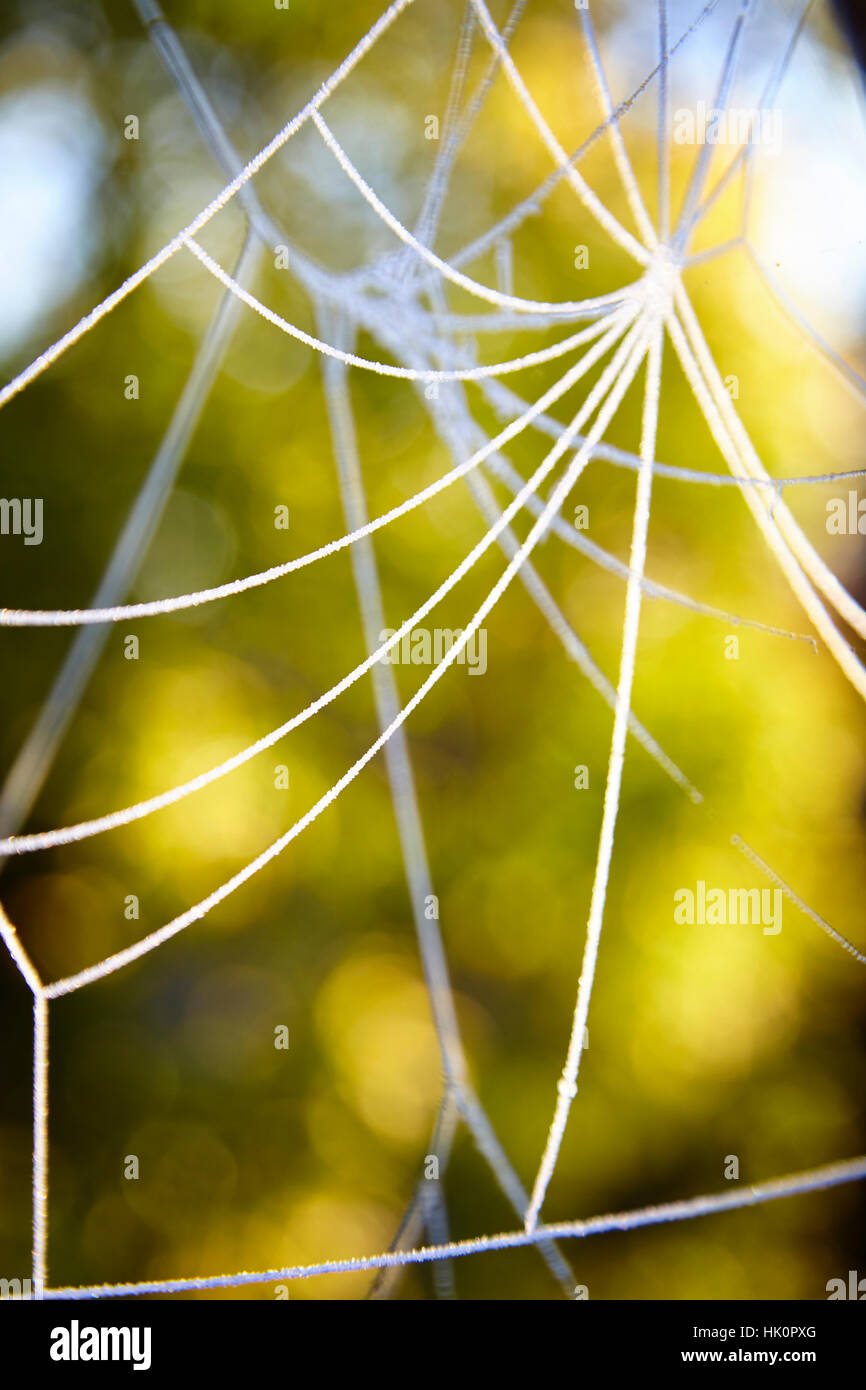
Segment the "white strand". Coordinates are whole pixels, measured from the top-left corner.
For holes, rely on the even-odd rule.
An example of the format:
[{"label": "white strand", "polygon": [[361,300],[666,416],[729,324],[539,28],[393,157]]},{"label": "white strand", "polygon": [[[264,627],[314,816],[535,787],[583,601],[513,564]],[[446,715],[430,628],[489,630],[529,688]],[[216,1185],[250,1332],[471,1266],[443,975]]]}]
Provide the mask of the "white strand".
[{"label": "white strand", "polygon": [[312,118],[325,144],[355,187],[383,222],[424,261],[450,281],[476,297],[501,307],[537,315],[588,313],[617,304],[625,297],[627,290],[580,301],[559,301],[547,302],[528,299],[492,289],[455,269],[426,246],[403,224],[399,221],[364,179],[322,117],[315,111]]},{"label": "white strand", "polygon": [[[502,236],[517,229],[530,217],[540,212],[541,205],[566,175],[567,167],[559,166],[531,194],[480,236],[464,246],[451,260],[452,266],[458,266],[476,260]],[[669,50],[668,57],[672,57],[701,26],[718,5],[719,0],[708,0],[694,22],[682,33],[674,46]],[[618,119],[628,111],[660,71],[659,63],[616,109],[613,115]],[[582,143],[568,161],[568,166],[576,165],[602,135],[609,122],[602,122]]]},{"label": "white strand", "polygon": [[866,955],[805,902],[798,893],[745,841],[738,835],[733,835],[730,842],[767,876],[770,880],[800,911],[861,964],[866,964]]},{"label": "white strand", "polygon": [[[699,601],[644,576],[640,581],[641,589],[645,596],[676,604],[699,614],[737,626],[743,626],[769,635],[808,643],[817,654],[818,648],[816,639],[810,635],[788,630],[730,612]],[[623,579],[628,579],[631,572],[629,566],[585,536],[562,518],[554,518],[551,529],[560,539],[599,566]],[[485,464],[486,470],[500,480],[514,496],[524,482],[519,473],[504,458],[493,456]],[[534,515],[538,515],[543,506],[543,500],[537,496],[530,496],[525,507]]]},{"label": "white strand", "polygon": [[471,0],[475,12],[512,88],[540,137],[557,165],[586,208],[619,246],[640,264],[647,265],[651,254],[624,228],[592,191],[570,161],[566,152],[551,130],[519,73],[483,0]]},{"label": "white strand", "polygon": [[659,51],[660,55],[657,124],[657,144],[658,214],[659,236],[663,244],[668,242],[670,228],[670,161],[668,141],[668,129],[670,120],[669,65],[667,0],[658,0]]},{"label": "white strand", "polygon": [[[27,835],[17,835],[0,840],[0,854],[31,852],[77,841],[132,822],[174,803],[233,771],[278,741],[329,704],[353,684],[407,634],[456,584],[493,542],[499,530],[490,530],[439,587],[398,630],[346,676],[297,715],[236,755],[195,778],[147,800],[100,818],[59,829]],[[607,350],[620,330],[615,325],[581,364],[585,371]],[[539,470],[545,478],[564,450],[560,440],[546,457]],[[595,405],[592,394],[579,412],[581,422]],[[522,504],[522,495],[510,504],[505,524]],[[523,491],[530,492],[534,484],[531,479]],[[561,439],[567,437],[569,431],[564,431]]]},{"label": "white strand", "polygon": [[[774,512],[765,509],[747,489],[743,495],[793,591],[839,666],[861,695],[866,699],[866,673],[855,653],[838,631],[788,547],[774,521]],[[672,315],[668,322],[668,330],[684,371],[708,423],[714,439],[733,472],[743,476],[745,468],[716,403],[701,374],[700,367],[676,318]]]},{"label": "white strand", "polygon": [[[862,636],[866,637],[866,615],[810,544],[780,498],[770,507],[746,489],[744,497],[793,590],[833,656],[860,694],[866,699],[866,672],[852,648],[844,640],[815,594],[814,586],[821,590],[840,615]],[[703,411],[715,439],[732,472],[742,476],[769,478],[728,396],[681,282],[675,289],[675,299],[687,328],[687,337],[673,313],[668,320],[668,329],[692,389]]]},{"label": "white strand", "polygon": [[[496,437],[465,461],[405,501],[355,530],[314,550],[292,560],[258,573],[208,589],[158,600],[92,609],[51,610],[0,609],[0,627],[39,627],[80,626],[162,615],[191,608],[239,594],[274,581],[342,550],[416,509],[480,464],[490,453],[515,437],[531,424],[538,414],[566,392],[587,369],[583,358]],[[587,329],[572,342],[572,347],[592,341],[617,324],[626,325],[630,314],[610,316]]]},{"label": "white strand", "polygon": [[[518,1219],[524,1215],[528,1198],[480,1102],[469,1092],[466,1062],[440,924],[424,910],[434,893],[405,727],[397,726],[385,746],[384,755],[422,965],[446,1084],[457,1100],[470,1133],[487,1160],[496,1182],[513,1203]],[[323,361],[323,375],[334,454],[346,523],[356,527],[366,520],[366,500],[346,367],[339,363]],[[352,551],[352,567],[360,608],[366,652],[374,650],[386,625],[376,559],[372,543],[368,538]],[[388,727],[400,712],[400,700],[392,666],[378,663],[370,670],[379,731]],[[545,1245],[538,1248],[566,1295],[570,1293],[575,1277],[559,1253]],[[337,315],[325,318],[328,333],[343,342],[350,328]]]},{"label": "white strand", "polygon": [[758,112],[773,107],[814,0],[805,0],[785,48],[775,69],[762,93],[754,116],[750,116],[747,131],[747,137],[734,156],[723,174],[696,211],[691,224],[692,232],[708,213],[743,162],[751,168],[753,156],[752,135]]},{"label": "white strand", "polygon": [[[696,222],[696,212],[714,149],[713,145],[706,140],[700,147],[685,196],[673,238],[673,245],[678,254],[684,253]],[[725,56],[712,109],[724,109],[735,71],[747,13],[753,0],[740,0],[740,11],[734,24]]]},{"label": "white strand", "polygon": [[[769,496],[777,495],[779,490],[799,486],[812,486],[851,481],[866,476],[866,466],[856,469],[818,474],[779,477],[768,474],[764,477],[741,477],[665,464],[655,461],[652,466],[654,477],[670,479],[694,484],[733,488],[741,491],[748,488],[765,489]],[[523,411],[528,405],[513,389],[495,381],[485,381],[481,389],[501,419],[511,410]],[[636,472],[640,469],[641,461],[637,455],[623,449],[600,443],[593,452],[593,457]],[[562,427],[560,422],[544,413],[534,419],[533,428],[556,439]]]},{"label": "white strand", "polygon": [[682,257],[679,262],[684,269],[690,269],[707,263],[711,261],[722,257],[744,246],[744,238],[740,234],[722,242],[710,247],[702,252]]},{"label": "white strand", "polygon": [[394,0],[336,70],[320,87],[314,96],[220,192],[201,212],[119,287],[0,390],[0,408],[26,387],[186,244],[188,239],[200,231],[304,124],[343,81],[399,15],[411,4],[414,0]]},{"label": "white strand", "polygon": [[[588,7],[578,8],[579,18],[599,89],[606,127],[613,151],[614,161],[630,207],[644,244],[652,251],[658,247],[658,236],[647,211],[641,192],[625,147],[618,116],[613,103],[596,38],[594,25]],[[661,67],[662,83],[666,79],[663,59]]]},{"label": "white strand", "polygon": [[[564,615],[531,562],[526,562],[520,572],[521,581],[541,614],[569,657],[608,706],[614,711],[616,704],[616,690],[593,659],[588,649]],[[663,771],[688,797],[697,806],[703,801],[702,795],[641,722],[632,713],[629,718],[629,732]],[[499,512],[496,500],[490,488],[482,487],[476,494],[476,500],[485,517],[490,508],[491,517]],[[519,543],[507,529],[499,542],[510,559]],[[543,509],[543,502],[534,494],[527,500],[526,507],[537,517]],[[524,479],[512,469],[515,479],[514,496],[521,490]],[[566,524],[556,515],[551,523],[551,529],[557,531]],[[494,455],[487,467],[495,472],[491,465],[506,462]]]},{"label": "white strand", "polygon": [[525,1247],[550,1239],[581,1239],[616,1231],[630,1231],[660,1224],[700,1218],[825,1189],[866,1178],[866,1155],[778,1178],[705,1195],[582,1219],[539,1225],[531,1232],[523,1230],[462,1240],[443,1245],[410,1250],[393,1250],[374,1256],[343,1259],[255,1272],[243,1271],[228,1275],[47,1289],[46,1298],[61,1300],[120,1297],[234,1287],[314,1277],[327,1274],[359,1272],[464,1257],[480,1253]]},{"label": "white strand", "polygon": [[33,997],[33,1141],[32,1164],[32,1270],[33,1295],[37,1299],[43,1298],[47,1280],[48,1212],[48,1068],[49,1064],[48,1041],[48,1004],[46,995],[42,991]]},{"label": "white strand", "polygon": [[[519,371],[561,357],[574,346],[579,334],[562,340],[554,345],[503,362],[469,368],[442,370],[428,370],[400,367],[361,357],[328,344],[292,324],[260,301],[242,286],[192,238],[186,240],[188,248],[218,281],[261,316],[290,336],[328,357],[346,364],[368,370],[378,375],[428,383],[478,380]],[[625,291],[620,294],[604,297],[595,302],[593,308],[602,309],[628,303],[630,295]]]},{"label": "white strand", "polygon": [[651,464],[655,455],[662,354],[662,327],[656,322],[650,342],[645,387],[641,444],[642,469],[638,476],[627,589],[615,717],[604,797],[602,820],[583,957],[567,1056],[558,1088],[557,1103],[526,1216],[526,1230],[535,1228],[550,1180],[554,1173],[573,1100],[577,1093],[577,1081],[595,976],[618,813],[636,659],[641,603],[641,581],[645,566],[652,483]]},{"label": "white strand", "polygon": [[836,372],[861,405],[866,401],[866,380],[824,339],[790,298],[771,269],[748,241],[743,241],[744,250],[765,283],[766,287],[781,309],[802,335]]},{"label": "white strand", "polygon": [[33,1021],[32,1074],[32,1145],[31,1178],[32,1253],[31,1277],[34,1297],[42,1300],[47,1282],[48,1203],[48,1000],[41,978],[19,939],[15,928],[0,903],[0,936],[10,956],[29,988],[32,996]]},{"label": "white strand", "polygon": [[33,996],[38,997],[42,989],[42,982],[35,968],[23,946],[12,923],[9,919],[1,903],[0,906],[0,936],[13,962],[27,984]]},{"label": "white strand", "polygon": [[[394,720],[308,812],[258,856],[201,901],[159,929],[95,965],[46,987],[46,997],[52,998],[71,993],[142,957],[205,915],[271,861],[330,805],[384,746],[395,729],[399,728],[462,652],[489,611],[496,604],[573,485],[588,458],[588,446],[582,447],[553,493],[544,513],[535,523],[520,548],[465,629]],[[539,485],[568,447],[587,415],[610,390],[589,436],[602,434],[638,367],[645,347],[639,323],[633,328],[613,360],[562,437],[526,485],[526,494]],[[467,565],[492,543],[522,504],[523,498],[516,498],[463,564]],[[396,636],[363,664],[365,668],[397,640]]]}]

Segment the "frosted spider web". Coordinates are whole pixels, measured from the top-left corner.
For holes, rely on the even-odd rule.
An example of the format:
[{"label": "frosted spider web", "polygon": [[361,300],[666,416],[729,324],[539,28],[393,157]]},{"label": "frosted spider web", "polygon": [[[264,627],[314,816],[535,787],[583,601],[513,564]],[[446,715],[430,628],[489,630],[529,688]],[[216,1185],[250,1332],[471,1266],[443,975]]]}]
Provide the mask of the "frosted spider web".
[{"label": "frosted spider web", "polygon": [[[246,165],[238,158],[172,27],[152,0],[135,0],[151,38],[230,180],[213,200],[119,287],[0,390],[2,409],[170,259],[192,255],[226,291],[157,459],[90,609],[1,611],[0,626],[81,628],[81,633],[2,793],[3,856],[70,844],[150,816],[236,770],[316,715],[369,672],[373,681],[380,735],[291,828],[200,901],[138,942],[62,979],[43,981],[2,907],[0,933],[33,998],[32,1282],[36,1298],[77,1299],[214,1289],[358,1270],[380,1271],[432,1261],[447,1292],[451,1260],[482,1252],[534,1246],[568,1295],[576,1279],[557,1242],[727,1211],[866,1177],[866,1156],[718,1193],[573,1221],[545,1222],[541,1214],[575,1098],[604,915],[629,733],[696,806],[705,798],[634,715],[631,702],[642,597],[659,597],[715,618],[823,646],[860,695],[866,697],[866,670],[835,619],[866,640],[866,614],[814,549],[784,502],[785,489],[863,475],[866,470],[783,478],[769,475],[730,398],[681,279],[693,234],[725,186],[740,176],[745,186],[741,235],[715,251],[747,253],[809,341],[863,401],[866,384],[785,300],[749,239],[749,205],[754,149],[745,139],[718,182],[709,189],[710,149],[700,145],[680,216],[670,217],[668,66],[714,10],[731,9],[728,50],[721,54],[716,106],[723,109],[754,4],[708,0],[684,33],[669,36],[666,0],[658,4],[659,56],[641,85],[616,107],[609,92],[589,10],[576,10],[602,106],[600,126],[569,156],[552,131],[511,56],[509,45],[527,1],[516,0],[501,32],[484,0],[469,0],[459,34],[439,150],[414,229],[405,226],[364,178],[322,114],[328,100],[414,0],[395,0],[302,109]],[[49,1005],[141,959],[202,918],[273,860],[329,807],[380,751],[384,752],[445,1083],[430,1149],[445,1168],[459,1123],[465,1125],[520,1223],[513,1231],[452,1242],[439,1185],[421,1183],[389,1252],[294,1267],[81,1287],[52,1287],[48,1279]],[[519,579],[567,653],[614,712],[602,821],[572,1028],[548,1135],[530,1192],[525,1190],[471,1086],[438,921],[423,910],[433,892],[404,724],[464,650],[515,577]],[[19,833],[96,658],[108,623],[178,612],[266,585],[349,547],[369,655],[331,689],[254,743],[181,785],[91,820],[30,835]],[[239,304],[320,354],[347,533],[284,564],[208,589],[130,605],[122,601],[212,382]],[[245,287],[258,242],[271,249],[289,240],[253,191],[254,176],[307,124],[313,127],[345,177],[402,246],[361,273],[332,276],[292,249],[291,268],[315,305],[319,336],[304,332]],[[686,484],[737,488],[816,636],[793,633],[711,607],[650,580],[644,572],[653,480],[658,474]],[[550,156],[554,171],[527,199],[448,262],[433,250],[451,173],[489,89],[505,82]],[[413,382],[456,463],[436,481],[378,517],[367,517],[347,381],[349,367]],[[571,187],[583,216],[593,219],[637,267],[633,280],[596,299],[544,302],[514,294],[510,238],[560,183]],[[465,478],[489,529],[445,581],[387,640],[372,535],[460,480]],[[618,681],[607,682],[532,565],[532,551],[550,532],[626,581]],[[457,639],[405,706],[386,658],[496,542],[508,563]],[[562,508],[590,458],[637,473],[629,562],[624,564],[563,522]],[[710,473],[658,462],[655,450],[664,340],[668,339],[728,473]],[[653,84],[658,92],[658,227],[650,218],[621,134],[620,119]],[[556,343],[505,362],[478,362],[478,338],[484,332],[551,327],[561,323],[570,331]],[[629,230],[591,189],[579,169],[583,156],[602,139],[608,142],[635,229]],[[247,217],[247,241],[233,274],[204,249],[198,234],[235,198]],[[862,965],[866,956],[816,911],[739,835],[726,836],[798,910]],[[627,391],[644,374],[639,452],[613,448],[604,437]],[[572,366],[530,405],[500,378],[578,354]],[[553,443],[527,481],[503,454],[510,442],[531,428]],[[507,423],[494,437],[486,435],[468,408],[461,384],[474,380]],[[759,105],[775,101],[810,6],[796,13]],[[605,358],[609,358],[566,427],[548,412]],[[491,308],[479,318],[449,312],[446,284],[457,285]],[[481,283],[464,269],[493,248],[500,274],[497,288]],[[359,332],[367,331],[399,365],[361,356],[351,349]],[[486,73],[474,91],[467,91],[472,47],[483,40],[489,51]],[[500,510],[485,472],[513,496]],[[532,522],[521,542],[510,525],[525,510]],[[561,460],[566,466],[545,499],[541,490]]]}]

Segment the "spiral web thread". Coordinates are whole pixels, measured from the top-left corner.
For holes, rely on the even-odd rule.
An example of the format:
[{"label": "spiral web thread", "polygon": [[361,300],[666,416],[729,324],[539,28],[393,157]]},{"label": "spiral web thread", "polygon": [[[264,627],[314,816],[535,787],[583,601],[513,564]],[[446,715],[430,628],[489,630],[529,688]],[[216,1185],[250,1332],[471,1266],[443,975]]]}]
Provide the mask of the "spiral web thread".
[{"label": "spiral web thread", "polygon": [[[631,711],[641,601],[646,594],[721,620],[825,647],[861,696],[866,694],[866,671],[835,619],[866,639],[866,615],[812,547],[784,503],[786,488],[862,476],[866,471],[774,478],[766,470],[731,402],[683,284],[681,270],[714,254],[747,254],[781,308],[863,403],[866,383],[791,305],[748,239],[753,146],[745,140],[714,187],[707,190],[710,149],[700,146],[681,212],[670,219],[668,64],[713,11],[728,7],[733,18],[714,103],[724,109],[755,0],[709,0],[674,43],[669,38],[666,0],[658,0],[659,58],[636,92],[614,107],[588,9],[576,10],[602,106],[602,122],[571,156],[559,144],[512,59],[509,44],[527,3],[516,0],[500,33],[484,0],[468,0],[460,29],[438,154],[414,229],[404,226],[365,180],[321,113],[328,99],[414,0],[395,0],[305,106],[245,165],[237,156],[176,35],[154,0],[134,0],[151,39],[229,181],[209,204],[118,288],[0,390],[1,409],[170,259],[187,252],[224,288],[173,418],[89,609],[0,611],[0,627],[74,626],[80,631],[0,794],[0,854],[9,856],[71,843],[153,814],[235,770],[312,717],[369,672],[380,733],[366,751],[288,831],[200,902],[137,943],[64,979],[43,982],[1,906],[0,935],[33,998],[32,1286],[36,1298],[79,1299],[226,1288],[345,1271],[378,1270],[373,1296],[387,1293],[390,1273],[410,1264],[433,1262],[439,1296],[453,1295],[452,1260],[485,1251],[535,1246],[567,1295],[575,1278],[557,1242],[725,1211],[866,1178],[866,1156],[708,1196],[555,1224],[539,1219],[575,1096],[602,926],[629,733],[724,835],[700,793]],[[384,755],[445,1083],[430,1148],[445,1170],[459,1123],[467,1128],[521,1224],[513,1232],[452,1242],[441,1184],[421,1182],[389,1252],[298,1267],[102,1286],[53,1288],[48,1281],[48,1005],[138,960],[199,919],[271,861],[329,806],[381,750]],[[470,1084],[439,925],[423,912],[432,888],[404,722],[459,656],[513,579],[518,578],[571,658],[615,713],[601,827],[572,1031],[549,1133],[532,1190],[526,1192]],[[98,658],[111,622],[179,611],[270,583],[344,548],[350,549],[368,657],[302,711],[226,761],[159,795],[86,822],[34,834],[19,834]],[[160,516],[242,305],[320,354],[346,534],[292,561],[211,589],[133,605],[121,602]],[[650,580],[644,571],[654,476],[694,485],[738,488],[816,635],[794,633],[712,607]],[[345,175],[402,246],[361,271],[336,275],[307,260],[263,206],[252,185],[253,176],[309,122]],[[552,175],[504,218],[446,263],[433,249],[451,173],[492,84],[505,80],[552,158]],[[455,464],[449,472],[384,515],[368,517],[348,383],[349,366],[413,382]],[[560,183],[569,184],[582,208],[636,264],[633,281],[598,299],[544,303],[514,294],[510,237]],[[372,534],[464,478],[487,525],[486,533],[447,579],[387,641]],[[617,687],[605,678],[532,565],[532,549],[552,533],[627,584]],[[496,541],[508,564],[456,641],[405,706],[386,657]],[[629,563],[624,564],[562,521],[562,506],[590,458],[635,471],[637,479]],[[714,474],[662,463],[654,457],[663,343],[667,336],[728,471]],[[314,303],[318,336],[304,333],[247,289],[261,247],[291,246],[291,269]],[[649,216],[622,139],[619,120],[652,83],[658,92],[658,228]],[[744,181],[742,229],[737,239],[695,257],[688,254],[692,235],[731,178]],[[629,231],[593,192],[580,173],[581,158],[602,138],[608,141],[636,231]],[[570,331],[555,344],[504,363],[479,363],[478,339],[483,333],[560,324]],[[213,259],[197,236],[235,197],[246,214],[247,238],[232,274]],[[605,433],[628,389],[644,377],[640,448],[636,455],[605,443]],[[804,914],[862,965],[866,956],[809,905],[738,834],[727,837]],[[500,379],[542,362],[572,358],[580,354],[551,388],[529,404]],[[529,428],[553,442],[527,482],[503,453],[510,441]],[[566,427],[548,411],[609,353],[611,357]],[[462,388],[475,380],[506,425],[491,439],[475,421]],[[775,101],[810,7],[800,9],[759,103]],[[449,312],[445,282],[457,285],[491,307],[477,316]],[[494,249],[499,286],[481,284],[462,268]],[[358,356],[351,348],[362,330],[372,336],[399,365]],[[489,50],[486,70],[475,91],[467,92],[470,58],[482,40]],[[533,523],[519,543],[510,522],[525,509]],[[504,484],[513,499],[501,510],[487,477]],[[540,489],[564,458],[565,468],[545,501]]]}]

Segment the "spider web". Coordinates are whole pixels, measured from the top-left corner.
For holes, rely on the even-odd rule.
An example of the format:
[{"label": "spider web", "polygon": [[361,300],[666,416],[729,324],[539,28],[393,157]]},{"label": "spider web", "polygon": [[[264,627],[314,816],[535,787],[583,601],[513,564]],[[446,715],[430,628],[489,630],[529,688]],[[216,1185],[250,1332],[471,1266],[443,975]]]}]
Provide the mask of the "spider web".
[{"label": "spider web", "polygon": [[[603,110],[599,127],[570,156],[557,140],[512,58],[509,46],[526,4],[516,0],[501,33],[484,0],[469,0],[459,34],[438,154],[414,228],[405,227],[363,176],[321,112],[328,100],[414,0],[393,2],[308,103],[246,164],[239,159],[176,34],[153,0],[135,0],[152,41],[229,180],[213,200],[119,287],[0,390],[2,409],[174,256],[193,256],[225,291],[166,435],[89,609],[1,611],[0,626],[79,628],[78,636],[0,795],[0,854],[17,855],[73,843],[149,816],[233,772],[313,717],[369,673],[380,732],[367,749],[290,829],[202,900],[131,946],[53,983],[43,981],[2,907],[0,933],[33,998],[32,1280],[36,1298],[76,1299],[216,1289],[345,1271],[378,1270],[375,1294],[386,1292],[388,1271],[432,1261],[440,1294],[453,1293],[451,1260],[482,1252],[533,1245],[568,1295],[575,1278],[557,1242],[731,1210],[866,1177],[866,1156],[716,1194],[577,1221],[546,1223],[540,1217],[575,1097],[600,944],[628,736],[632,735],[678,787],[787,899],[862,965],[866,955],[823,918],[747,843],[716,820],[703,796],[633,713],[632,696],[642,599],[649,595],[714,618],[823,646],[861,696],[866,695],[866,671],[836,619],[866,640],[866,615],[814,549],[784,502],[785,489],[862,476],[866,470],[795,477],[770,476],[734,407],[682,281],[683,269],[711,255],[739,251],[748,256],[788,316],[862,401],[866,384],[790,303],[748,238],[754,146],[746,139],[709,190],[710,148],[700,145],[681,212],[670,218],[668,66],[721,1],[710,0],[672,43],[665,0],[658,3],[659,59],[636,91],[614,106],[588,9],[577,10]],[[459,1124],[465,1125],[521,1225],[512,1232],[452,1242],[440,1184],[422,1182],[389,1252],[282,1269],[85,1287],[51,1287],[48,1278],[49,1001],[76,992],[140,959],[203,917],[273,860],[329,807],[380,751],[384,755],[445,1083],[430,1149],[445,1171]],[[459,657],[513,580],[518,578],[570,658],[614,711],[601,829],[572,1027],[548,1135],[531,1192],[525,1190],[471,1085],[438,921],[424,912],[433,890],[405,728],[407,719]],[[193,608],[276,581],[343,549],[349,548],[368,655],[332,688],[257,741],[190,780],[98,818],[47,831],[19,834],[101,651],[109,624]],[[155,527],[220,364],[221,352],[243,307],[320,354],[346,534],[294,560],[210,589],[139,603],[122,603]],[[795,633],[716,608],[650,580],[645,571],[653,482],[660,475],[691,485],[737,488],[816,635]],[[337,276],[310,263],[261,203],[253,177],[307,124],[314,128],[339,169],[400,245],[358,273]],[[453,167],[494,82],[506,83],[553,161],[551,176],[490,229],[446,262],[433,250]],[[384,514],[368,517],[348,381],[348,367],[412,382],[455,462],[449,472]],[[560,183],[571,188],[581,208],[635,264],[635,279],[596,299],[544,302],[514,294],[511,238]],[[440,587],[388,638],[372,535],[464,478],[488,528]],[[533,549],[551,533],[626,582],[618,683],[609,683],[532,565]],[[507,565],[456,641],[403,706],[387,656],[496,543]],[[563,522],[562,507],[591,458],[636,473],[630,560],[625,564]],[[728,473],[707,473],[655,459],[664,340],[670,344]],[[306,333],[248,289],[260,247],[290,246],[292,271],[315,305],[317,334]],[[658,227],[647,210],[621,135],[620,120],[653,83],[658,93]],[[737,240],[694,257],[690,240],[724,189],[736,177],[744,182],[742,228]],[[635,229],[628,229],[593,191],[579,170],[583,156],[601,140],[607,140]],[[246,215],[247,238],[235,269],[228,271],[203,247],[198,235],[235,198]],[[479,336],[508,329],[539,331],[561,324],[568,332],[555,343],[504,362],[479,362]],[[639,448],[631,454],[604,441],[628,389],[643,378],[643,404]],[[576,355],[570,367],[531,404],[502,383],[502,377]],[[714,104],[724,110],[753,4],[737,1]],[[511,441],[530,429],[549,440],[548,453],[526,481],[503,453]],[[810,5],[795,16],[759,105],[776,100]],[[507,425],[490,437],[475,420],[463,388],[473,381]],[[565,427],[549,411],[598,364],[600,373]],[[446,285],[459,287],[490,307],[480,316],[450,312]],[[494,250],[499,285],[485,285],[462,268]],[[358,355],[353,348],[364,331],[400,365]],[[482,41],[488,48],[486,71],[469,92],[470,58]],[[500,509],[489,480],[503,484],[512,499]],[[525,512],[532,524],[521,542],[511,524]]]}]

